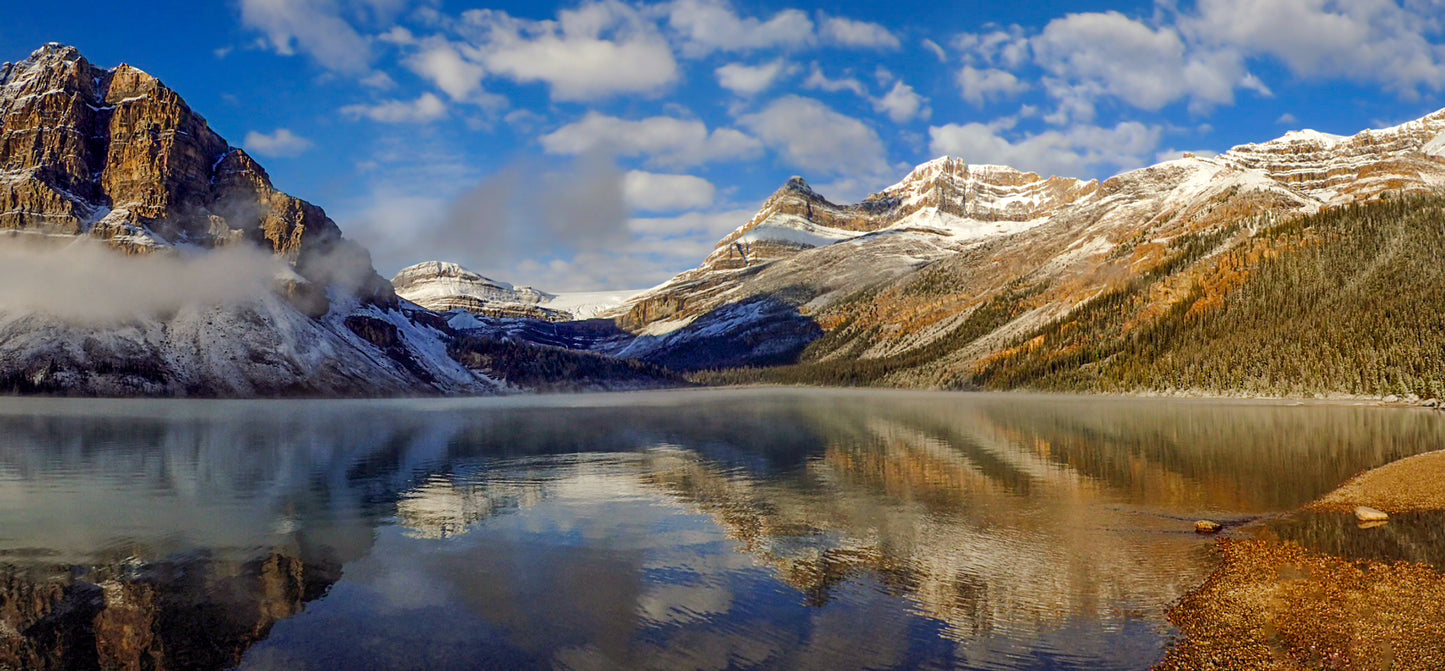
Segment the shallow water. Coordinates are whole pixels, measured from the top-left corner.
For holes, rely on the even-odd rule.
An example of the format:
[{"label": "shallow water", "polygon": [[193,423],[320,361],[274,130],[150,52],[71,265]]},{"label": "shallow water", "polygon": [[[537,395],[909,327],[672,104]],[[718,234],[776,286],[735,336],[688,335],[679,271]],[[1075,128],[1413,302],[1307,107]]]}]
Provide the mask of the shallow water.
[{"label": "shallow water", "polygon": [[[1428,411],[1347,406],[887,392],[750,390],[460,400],[247,402],[0,400],[0,668],[105,668],[133,664],[164,668],[331,669],[382,668],[785,669],[1143,669],[1160,659],[1172,633],[1164,611],[1214,569],[1209,539],[1192,534],[1192,521],[1204,517],[1237,524],[1299,507],[1353,474],[1408,455],[1445,447],[1445,416]],[[1326,551],[1418,559],[1419,537],[1399,532],[1383,543],[1346,523],[1319,518],[1282,530]]]}]

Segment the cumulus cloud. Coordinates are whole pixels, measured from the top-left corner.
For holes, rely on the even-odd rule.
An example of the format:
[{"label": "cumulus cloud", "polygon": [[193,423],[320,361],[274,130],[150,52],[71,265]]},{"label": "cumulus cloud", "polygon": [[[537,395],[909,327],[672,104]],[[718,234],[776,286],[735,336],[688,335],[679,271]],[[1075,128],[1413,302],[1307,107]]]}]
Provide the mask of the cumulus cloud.
[{"label": "cumulus cloud", "polygon": [[1022,27],[1016,25],[1003,29],[997,29],[982,33],[964,33],[957,36],[952,40],[952,46],[961,53],[966,60],[1013,70],[1020,68],[1030,60],[1032,49],[1029,38]]},{"label": "cumulus cloud", "polygon": [[667,166],[692,166],[711,162],[755,158],[761,153],[762,145],[757,139],[735,129],[721,128],[710,131],[703,122],[658,116],[637,120],[626,120],[593,111],[578,121],[539,138],[542,146],[550,154],[575,155],[602,149],[619,156],[642,157],[652,164]]},{"label": "cumulus cloud", "polygon": [[382,33],[377,35],[377,39],[386,43],[402,46],[415,44],[417,39],[412,31],[402,26],[395,26]]},{"label": "cumulus cloud", "polygon": [[972,163],[1002,164],[1042,174],[1082,177],[1100,168],[1127,169],[1143,166],[1154,153],[1162,135],[1162,128],[1131,121],[1120,123],[1111,128],[1087,125],[1076,125],[1063,130],[1049,130],[1012,139],[1003,136],[1006,129],[978,123],[944,125],[930,128],[931,149],[934,154],[958,156]]},{"label": "cumulus cloud", "polygon": [[901,46],[900,40],[890,31],[880,24],[855,20],[841,17],[833,17],[824,15],[821,19],[818,29],[819,34],[824,41],[841,46],[854,48],[897,49]]},{"label": "cumulus cloud", "polygon": [[241,21],[246,27],[260,31],[271,48],[283,55],[306,54],[328,69],[349,74],[366,74],[371,61],[370,42],[342,14],[342,7],[334,0],[240,0]]},{"label": "cumulus cloud", "polygon": [[776,60],[772,62],[754,66],[750,66],[738,63],[732,63],[721,66],[714,71],[721,86],[739,95],[754,96],[772,87],[790,68],[789,64],[781,60]]},{"label": "cumulus cloud", "polygon": [[1029,84],[1021,79],[1030,64],[1043,71],[1038,83],[1057,106],[1046,118],[1056,125],[1093,121],[1099,100],[1111,99],[1150,112],[1184,100],[1195,114],[1233,103],[1239,90],[1269,97],[1273,91],[1250,67],[1261,60],[1274,60],[1299,79],[1337,78],[1376,83],[1407,98],[1445,88],[1445,47],[1433,41],[1445,27],[1438,0],[1199,0],[1195,3],[1159,2],[1152,18],[1132,18],[1116,11],[1071,13],[1054,19],[1034,34],[1018,26],[958,35],[952,43],[966,64],[957,77],[967,101],[980,106],[993,98],[1016,94]]},{"label": "cumulus cloud", "polygon": [[243,147],[248,151],[254,154],[269,157],[288,157],[300,155],[311,148],[314,144],[309,140],[295,134],[287,128],[279,128],[269,134],[253,131],[247,133],[243,141]]},{"label": "cumulus cloud", "polygon": [[445,39],[434,38],[427,41],[421,50],[407,59],[407,65],[414,72],[433,83],[455,101],[466,101],[474,92],[480,89],[486,68],[463,57],[458,48]]},{"label": "cumulus cloud", "polygon": [[623,185],[625,200],[633,209],[651,212],[667,212],[707,208],[712,205],[716,196],[716,187],[707,180],[693,175],[677,174],[662,174],[633,170],[625,173]]},{"label": "cumulus cloud", "polygon": [[991,101],[1011,98],[1029,90],[1030,86],[1012,73],[1005,70],[992,68],[979,69],[967,64],[957,73],[956,80],[961,90],[963,99],[977,107],[982,107]]},{"label": "cumulus cloud", "polygon": [[690,57],[701,57],[718,51],[739,52],[770,48],[796,48],[811,45],[814,41],[814,24],[807,14],[797,9],[785,9],[766,19],[739,16],[727,0],[675,0],[667,6],[667,23],[680,43],[683,55]]},{"label": "cumulus cloud", "polygon": [[620,94],[654,93],[677,81],[679,70],[671,48],[654,23],[634,7],[615,0],[606,0],[559,12],[556,20],[534,21],[516,18],[499,10],[470,10],[463,14],[462,31],[474,39],[467,54],[488,71],[521,82],[541,82],[549,86],[554,100],[589,101]]},{"label": "cumulus cloud", "polygon": [[739,122],[758,136],[762,141],[775,148],[787,164],[816,174],[835,175],[863,172],[881,172],[887,169],[886,150],[877,133],[863,122],[835,111],[817,100],[791,95],[775,100],[760,112],[740,117]]},{"label": "cumulus cloud", "polygon": [[414,101],[390,100],[371,105],[359,104],[342,107],[341,113],[354,119],[364,119],[382,123],[424,123],[436,120],[446,116],[447,112],[446,104],[433,93],[424,93]]},{"label": "cumulus cloud", "polygon": [[869,92],[866,86],[858,79],[851,77],[847,77],[836,79],[831,78],[826,75],[819,64],[814,62],[808,78],[802,84],[803,88],[811,90],[819,90],[827,92],[840,92],[847,91],[864,98],[869,98]]},{"label": "cumulus cloud", "polygon": [[931,115],[931,111],[927,106],[927,99],[916,92],[913,87],[906,84],[901,81],[896,81],[890,91],[882,97],[873,101],[875,109],[881,113],[885,113],[893,123],[907,123],[917,118],[927,119]]},{"label": "cumulus cloud", "polygon": [[1445,82],[1445,70],[1441,64],[1441,48],[1425,37],[1441,30],[1440,4],[1432,1],[1342,0],[1199,0],[1195,13],[1183,15],[1178,19],[1183,31],[1199,43],[1217,48],[1237,50],[1248,55],[1267,55],[1281,60],[1294,74],[1306,77],[1342,77],[1360,81],[1378,82],[1395,91],[1410,93],[1422,87],[1438,91]]},{"label": "cumulus cloud", "polygon": [[1247,74],[1243,60],[1238,54],[1222,51],[1189,50],[1179,32],[1170,27],[1155,28],[1116,12],[1074,14],[1051,21],[1033,43],[1036,59],[1046,71],[1076,87],[1081,86],[1118,98],[1137,108],[1154,111],[1180,99],[1189,98],[1198,110],[1233,103],[1235,88],[1244,82]]}]

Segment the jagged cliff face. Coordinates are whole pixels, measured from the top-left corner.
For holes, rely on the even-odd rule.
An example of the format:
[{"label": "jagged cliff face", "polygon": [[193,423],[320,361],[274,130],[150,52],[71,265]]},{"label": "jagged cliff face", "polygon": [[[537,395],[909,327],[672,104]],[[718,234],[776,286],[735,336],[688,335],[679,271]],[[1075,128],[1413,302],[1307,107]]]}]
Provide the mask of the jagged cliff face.
[{"label": "jagged cliff face", "polygon": [[247,241],[269,249],[292,264],[303,278],[321,287],[339,284],[379,304],[395,303],[388,284],[374,273],[365,250],[342,238],[339,228],[317,207],[274,189],[266,172],[240,149],[229,145],[171,89],[146,72],[125,64],[110,70],[94,67],[75,48],[51,43],[20,62],[0,67],[0,230],[16,235],[88,236],[133,253],[159,252],[182,243],[210,248]]}]

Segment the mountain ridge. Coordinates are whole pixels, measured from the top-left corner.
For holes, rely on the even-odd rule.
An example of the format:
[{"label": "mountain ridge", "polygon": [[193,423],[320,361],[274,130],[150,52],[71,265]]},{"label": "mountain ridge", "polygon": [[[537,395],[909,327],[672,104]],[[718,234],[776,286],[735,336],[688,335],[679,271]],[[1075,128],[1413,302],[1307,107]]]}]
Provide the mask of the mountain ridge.
[{"label": "mountain ridge", "polygon": [[[1188,155],[1098,181],[1042,176],[1003,166],[974,166],[947,156],[920,165],[901,181],[854,204],[833,204],[797,177],[780,187],[749,221],[723,236],[702,263],[633,298],[611,334],[599,339],[573,338],[573,346],[714,371],[697,378],[705,382],[790,382],[921,387],[1026,387],[1046,378],[998,373],[999,360],[1047,359],[1053,342],[1067,352],[1085,345],[1059,334],[1060,324],[1105,338],[1101,324],[1128,334],[1147,332],[1183,314],[1213,314],[1267,273],[1267,264],[1309,248],[1278,233],[1296,222],[1335,237],[1356,235],[1322,216],[1374,218],[1399,198],[1426,197],[1419,205],[1433,212],[1429,197],[1445,184],[1445,116],[1445,109],[1393,127],[1340,136],[1298,130],[1265,142],[1240,145],[1218,156]],[[728,343],[727,363],[698,362],[678,354],[706,343]],[[1079,322],[1104,305],[1127,316],[1118,320]],[[1150,388],[1148,381],[1134,377],[1134,387],[1106,386],[1111,392]],[[1354,393],[1394,393],[1340,382]],[[1310,394],[1338,391],[1313,378]],[[1420,237],[1401,231],[1382,238],[1418,242]],[[1411,372],[1422,396],[1434,383]],[[1055,374],[1046,388],[1073,389]],[[1214,393],[1236,392],[1229,384],[1212,383]],[[747,364],[747,346],[760,353],[758,362]],[[795,364],[772,369],[749,366],[776,366],[781,355]],[[1270,390],[1240,381],[1258,394]],[[1280,384],[1290,394],[1305,390]]]}]

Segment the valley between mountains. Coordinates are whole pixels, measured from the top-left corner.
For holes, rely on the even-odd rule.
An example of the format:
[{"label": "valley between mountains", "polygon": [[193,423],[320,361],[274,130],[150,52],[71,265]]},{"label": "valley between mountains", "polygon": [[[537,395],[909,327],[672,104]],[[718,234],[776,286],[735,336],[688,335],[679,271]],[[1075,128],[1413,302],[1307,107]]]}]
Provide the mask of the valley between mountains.
[{"label": "valley between mountains", "polygon": [[1398,126],[1341,137],[1305,130],[1212,156],[1188,156],[1099,181],[1039,175],[947,156],[924,164],[856,205],[830,202],[799,177],[788,181],[695,267],[647,291],[559,294],[508,284],[444,261],[423,261],[386,281],[322,209],[278,191],[261,165],[217,135],[172,89],[136,67],[94,67],[72,47],[53,44],[0,69],[0,236],[12,275],[43,262],[54,271],[5,280],[37,297],[60,285],[113,282],[176,265],[223,290],[224,302],[169,296],[140,280],[112,301],[136,309],[98,313],[80,308],[62,291],[51,305],[0,300],[0,392],[104,396],[360,396],[644,388],[688,384],[764,383],[1237,395],[1445,397],[1445,110]]}]

